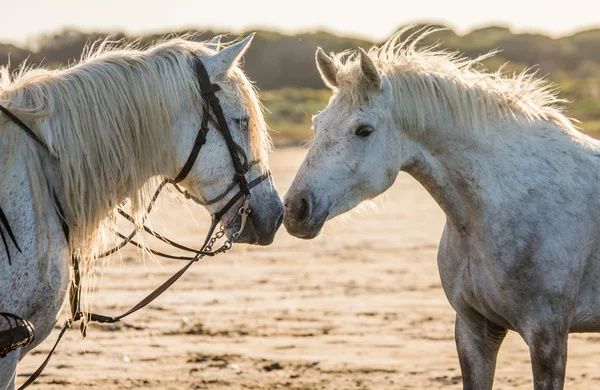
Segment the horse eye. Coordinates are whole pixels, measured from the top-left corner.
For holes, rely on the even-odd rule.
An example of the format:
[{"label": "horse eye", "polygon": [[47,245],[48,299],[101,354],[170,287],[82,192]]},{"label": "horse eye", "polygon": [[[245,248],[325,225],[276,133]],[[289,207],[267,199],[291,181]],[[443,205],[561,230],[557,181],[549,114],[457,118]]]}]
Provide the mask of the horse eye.
[{"label": "horse eye", "polygon": [[240,129],[244,130],[248,129],[249,123],[249,118],[245,117],[244,118],[240,118],[236,120],[240,128]]},{"label": "horse eye", "polygon": [[362,126],[358,128],[355,133],[356,135],[362,138],[366,138],[367,137],[373,132],[373,128],[369,126]]}]

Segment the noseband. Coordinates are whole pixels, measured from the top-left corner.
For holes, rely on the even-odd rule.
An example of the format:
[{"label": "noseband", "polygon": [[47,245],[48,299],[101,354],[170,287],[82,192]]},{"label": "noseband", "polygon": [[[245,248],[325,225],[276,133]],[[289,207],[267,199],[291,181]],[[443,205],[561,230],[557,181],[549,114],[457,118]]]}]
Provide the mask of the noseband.
[{"label": "noseband", "polygon": [[[196,57],[194,61],[194,69],[203,101],[202,120],[190,154],[178,175],[173,179],[164,179],[155,192],[142,219],[142,226],[145,231],[162,241],[176,248],[193,253],[193,256],[174,256],[150,249],[133,240],[138,228],[127,236],[114,232],[123,240],[120,244],[97,257],[104,257],[116,252],[129,243],[133,244],[153,254],[168,258],[189,261],[181,269],[145,298],[123,314],[114,317],[91,313],[84,313],[81,309],[80,301],[81,293],[81,275],[79,267],[80,259],[76,254],[72,256],[73,277],[69,290],[69,297],[72,318],[66,321],[53,347],[44,362],[18,390],[24,389],[34,382],[44,369],[66,330],[75,322],[83,318],[89,322],[112,323],[117,322],[144,307],[157,298],[182,276],[191,265],[205,256],[213,256],[231,249],[232,245],[244,230],[247,218],[250,213],[249,203],[251,196],[251,189],[271,177],[269,170],[248,183],[246,175],[252,167],[260,162],[259,160],[248,163],[242,148],[234,141],[216,93],[221,90],[219,85],[211,83],[207,70],[201,60]],[[171,184],[187,198],[205,206],[222,201],[237,185],[240,189],[220,210],[212,214],[212,222],[203,244],[199,250],[176,243],[144,225],[145,220],[152,209],[159,194],[167,184]],[[220,132],[225,140],[232,162],[235,173],[231,183],[220,195],[208,200],[199,199],[178,185],[190,174],[210,129],[209,122]],[[0,110],[51,155],[48,148],[32,130],[6,108],[0,105]],[[56,194],[52,189],[51,194],[55,203],[67,241],[69,240],[69,227],[66,221],[65,214]],[[233,226],[240,219],[240,228],[219,248],[213,251],[213,245],[226,234],[226,229]],[[0,225],[4,226],[11,241],[20,253],[21,251],[5,216],[0,207]],[[221,219],[241,199],[241,203],[233,217],[225,223],[221,223]],[[0,235],[7,253],[11,263],[9,248],[6,239],[0,228]],[[118,213],[135,224],[135,219],[119,207]],[[219,222],[222,228],[212,236]],[[85,337],[85,326],[82,321],[81,328],[82,333]],[[211,109],[216,119],[212,118],[210,114]]]}]

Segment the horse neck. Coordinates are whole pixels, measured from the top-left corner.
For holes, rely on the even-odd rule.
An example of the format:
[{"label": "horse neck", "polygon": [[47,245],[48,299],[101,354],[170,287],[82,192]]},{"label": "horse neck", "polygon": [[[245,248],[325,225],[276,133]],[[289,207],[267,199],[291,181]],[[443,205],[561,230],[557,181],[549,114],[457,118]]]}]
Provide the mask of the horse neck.
[{"label": "horse neck", "polygon": [[[58,136],[56,129],[62,124],[60,115],[53,115],[46,119],[42,126],[42,139],[58,157],[57,174],[51,182],[61,199],[65,199],[64,206],[71,229],[74,246],[87,245],[88,237],[92,237],[91,242],[95,242],[98,228],[105,229],[113,223],[106,220],[115,206],[130,197],[135,214],[142,211],[150,189],[145,184],[153,177],[170,173],[173,169],[166,163],[173,160],[170,150],[168,137],[158,131],[153,134],[154,140],[139,140],[134,142],[151,142],[152,146],[140,146],[138,150],[131,142],[127,146],[122,140],[122,134],[110,134],[111,128],[105,128],[107,138],[112,138],[117,141],[99,148],[90,147],[90,159],[85,160],[87,152],[82,149],[74,150],[85,144],[85,140],[78,145],[60,142],[71,135],[64,132]],[[106,157],[103,158],[102,150],[106,151]],[[89,142],[95,142],[91,136]],[[73,133],[72,137],[81,136]],[[100,225],[107,222],[109,225]]]},{"label": "horse neck", "polygon": [[444,211],[450,223],[460,232],[467,233],[479,222],[501,207],[505,207],[511,196],[524,192],[544,179],[544,175],[547,170],[543,165],[548,163],[542,156],[555,154],[547,149],[551,144],[569,148],[568,135],[556,125],[545,120],[528,124],[515,123],[493,124],[485,131],[474,131],[450,129],[430,129],[427,133],[414,139],[414,152],[402,168],[418,180],[432,196]]},{"label": "horse neck", "polygon": [[[98,159],[96,163],[89,163],[90,175],[102,174],[105,166],[107,171],[112,171],[115,175],[111,177],[110,182],[114,183],[114,188],[107,187],[108,191],[115,196],[115,201],[121,201],[117,198],[127,197],[134,190],[138,189],[153,176],[165,174],[170,171],[167,166],[163,167],[156,161],[169,161],[168,148],[152,148],[136,156],[129,155],[131,146],[125,147],[124,143],[114,142],[111,148],[110,154],[124,156],[118,159],[107,157],[103,159]],[[57,156],[62,173],[76,170],[77,160],[63,157],[68,151],[63,149],[63,153],[57,153],[61,148],[56,143],[53,129],[60,125],[60,118],[50,117],[42,124],[42,136],[43,140]],[[159,139],[163,139],[160,131],[154,135]],[[117,134],[107,134],[108,137],[120,138]],[[166,139],[163,142],[155,143],[165,145]],[[95,166],[101,163],[103,167]]]}]

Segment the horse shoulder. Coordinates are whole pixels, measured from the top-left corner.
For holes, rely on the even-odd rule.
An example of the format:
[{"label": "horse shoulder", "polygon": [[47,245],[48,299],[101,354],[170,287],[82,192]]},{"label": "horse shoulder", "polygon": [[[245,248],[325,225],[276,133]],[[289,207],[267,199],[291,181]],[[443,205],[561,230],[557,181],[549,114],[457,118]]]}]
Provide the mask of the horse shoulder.
[{"label": "horse shoulder", "polygon": [[5,184],[0,187],[0,204],[5,214],[21,251],[8,241],[11,263],[8,262],[8,256],[4,247],[0,245],[0,311],[12,313],[30,321],[34,324],[36,339],[28,350],[34,347],[46,338],[51,332],[64,300],[69,277],[68,261],[69,257],[69,249],[58,216],[52,207],[41,215],[46,215],[46,220],[40,221],[36,212],[34,191],[38,191],[37,197],[48,196],[48,190],[35,189],[35,180],[32,180],[27,164],[34,164],[33,159],[38,158],[27,153],[19,153],[14,156],[9,165],[4,158],[0,163],[0,173]]}]

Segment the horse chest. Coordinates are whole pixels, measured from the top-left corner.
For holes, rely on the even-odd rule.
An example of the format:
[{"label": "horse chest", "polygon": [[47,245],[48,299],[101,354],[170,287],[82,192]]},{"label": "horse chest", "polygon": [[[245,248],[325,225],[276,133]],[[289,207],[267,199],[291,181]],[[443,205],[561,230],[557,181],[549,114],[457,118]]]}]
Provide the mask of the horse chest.
[{"label": "horse chest", "polygon": [[497,275],[490,272],[481,261],[469,261],[478,255],[467,245],[451,233],[450,228],[446,225],[440,243],[438,255],[438,264],[442,285],[449,302],[457,313],[466,316],[476,313],[485,317],[497,324],[509,329],[513,329],[509,304],[512,300],[513,291],[508,291],[503,288],[504,283],[497,279]]}]

